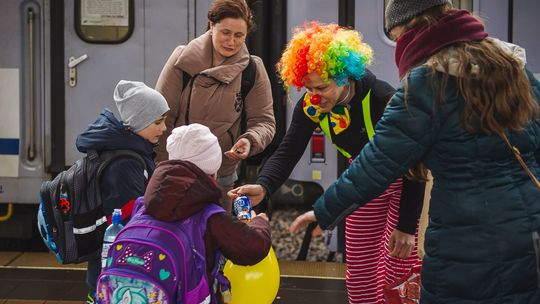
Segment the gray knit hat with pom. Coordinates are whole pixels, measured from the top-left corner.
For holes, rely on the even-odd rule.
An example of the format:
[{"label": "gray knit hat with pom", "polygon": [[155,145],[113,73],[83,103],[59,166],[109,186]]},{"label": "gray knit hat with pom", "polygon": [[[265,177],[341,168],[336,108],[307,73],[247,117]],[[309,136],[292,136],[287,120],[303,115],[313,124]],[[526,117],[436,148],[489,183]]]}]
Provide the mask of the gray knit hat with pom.
[{"label": "gray knit hat with pom", "polygon": [[452,4],[452,0],[390,0],[385,10],[385,26],[388,32],[394,28],[394,27],[404,23],[428,9],[432,7],[448,3],[448,4]]}]

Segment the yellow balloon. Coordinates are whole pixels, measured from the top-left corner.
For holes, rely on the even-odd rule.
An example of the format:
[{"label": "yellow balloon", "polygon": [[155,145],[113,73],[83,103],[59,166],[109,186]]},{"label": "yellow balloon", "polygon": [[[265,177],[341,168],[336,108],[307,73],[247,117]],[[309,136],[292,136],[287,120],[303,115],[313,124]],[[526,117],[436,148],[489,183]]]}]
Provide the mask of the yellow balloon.
[{"label": "yellow balloon", "polygon": [[251,266],[242,266],[234,265],[230,260],[226,262],[224,269],[224,273],[231,283],[231,301],[227,304],[269,304],[273,302],[278,292],[280,281],[280,274],[278,262],[272,247],[267,255],[262,261],[255,265]]}]

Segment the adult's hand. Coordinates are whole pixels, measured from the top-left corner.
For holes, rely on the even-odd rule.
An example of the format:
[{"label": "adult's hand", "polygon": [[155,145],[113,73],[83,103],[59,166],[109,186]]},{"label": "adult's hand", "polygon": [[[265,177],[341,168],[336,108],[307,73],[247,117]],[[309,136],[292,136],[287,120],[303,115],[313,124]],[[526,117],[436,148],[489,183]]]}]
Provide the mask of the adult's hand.
[{"label": "adult's hand", "polygon": [[250,141],[246,138],[240,138],[232,147],[230,150],[225,152],[224,154],[229,158],[235,160],[242,160],[247,158],[250,152],[251,145]]},{"label": "adult's hand", "polygon": [[293,234],[295,234],[306,227],[309,223],[317,221],[315,216],[314,211],[309,211],[305,213],[301,215],[300,215],[294,220],[289,228],[289,232]]},{"label": "adult's hand", "polygon": [[228,197],[232,200],[236,199],[238,196],[245,195],[250,199],[252,206],[257,206],[264,198],[266,194],[266,189],[262,186],[258,184],[248,184],[238,187],[227,192]]},{"label": "adult's hand", "polygon": [[413,250],[415,243],[415,236],[398,230],[399,229],[394,229],[390,236],[389,241],[389,255],[395,257],[403,259],[408,258],[411,254]]}]

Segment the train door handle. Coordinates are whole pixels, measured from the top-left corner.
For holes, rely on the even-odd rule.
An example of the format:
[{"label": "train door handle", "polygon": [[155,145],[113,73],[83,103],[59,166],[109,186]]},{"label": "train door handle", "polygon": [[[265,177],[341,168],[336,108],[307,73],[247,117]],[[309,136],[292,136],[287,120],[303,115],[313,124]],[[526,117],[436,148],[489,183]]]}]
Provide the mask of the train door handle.
[{"label": "train door handle", "polygon": [[81,63],[88,58],[87,54],[84,54],[78,58],[72,57],[69,58],[68,66],[69,70],[69,83],[70,87],[75,87],[77,83],[77,71],[76,69],[77,65]]}]

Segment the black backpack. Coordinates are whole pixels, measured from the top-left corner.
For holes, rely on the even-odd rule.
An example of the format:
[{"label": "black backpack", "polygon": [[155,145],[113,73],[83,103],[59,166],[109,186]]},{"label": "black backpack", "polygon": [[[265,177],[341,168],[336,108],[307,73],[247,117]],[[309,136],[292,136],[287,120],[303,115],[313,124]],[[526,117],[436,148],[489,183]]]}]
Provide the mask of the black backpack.
[{"label": "black backpack", "polygon": [[[241,125],[240,129],[243,134],[246,130],[247,126],[246,125],[246,115],[244,109],[245,98],[254,85],[256,73],[256,66],[252,56],[250,56],[248,66],[242,71],[241,86],[241,92],[240,90],[242,106]],[[192,75],[188,74],[187,72],[183,72],[182,90],[185,89],[188,84],[192,79]]]},{"label": "black backpack", "polygon": [[79,263],[100,257],[104,233],[107,227],[107,222],[103,207],[100,186],[101,175],[111,162],[120,157],[124,158],[129,157],[141,161],[146,171],[146,164],[142,156],[131,150],[114,150],[99,152],[89,150],[86,156],[78,160],[68,169],[60,173],[51,181],[43,182],[40,189],[40,204],[38,212],[38,228],[44,242],[62,264]]}]

